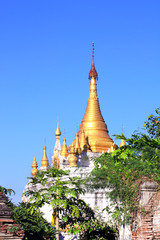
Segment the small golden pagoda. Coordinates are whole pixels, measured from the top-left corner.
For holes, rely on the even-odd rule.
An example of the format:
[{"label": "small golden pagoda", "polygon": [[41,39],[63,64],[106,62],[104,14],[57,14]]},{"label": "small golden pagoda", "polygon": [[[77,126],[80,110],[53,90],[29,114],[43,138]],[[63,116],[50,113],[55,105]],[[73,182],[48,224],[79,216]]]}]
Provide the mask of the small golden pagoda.
[{"label": "small golden pagoda", "polygon": [[123,147],[122,146],[126,145],[125,141],[126,140],[122,139],[121,140],[119,147]]},{"label": "small golden pagoda", "polygon": [[64,136],[62,148],[61,150],[61,154],[60,152],[61,156],[66,157],[69,155],[66,142],[66,138]]},{"label": "small golden pagoda", "polygon": [[31,174],[33,178],[35,177],[38,172],[38,168],[37,170],[38,166],[35,156],[34,159],[32,163],[32,167]]},{"label": "small golden pagoda", "polygon": [[70,151],[69,158],[68,156],[69,167],[76,167],[77,166],[77,162],[78,160],[76,156],[75,155],[75,149],[73,143],[72,143]]},{"label": "small golden pagoda", "polygon": [[57,128],[55,132],[56,139],[60,139],[61,133],[60,129],[59,128],[59,122],[57,120]]},{"label": "small golden pagoda", "polygon": [[98,76],[94,63],[94,43],[93,46],[92,62],[91,69],[89,73],[90,85],[90,91],[86,110],[83,118],[79,128],[79,134],[80,142],[82,142],[82,137],[84,140],[84,134],[89,146],[89,149],[93,152],[107,152],[111,147],[114,142],[113,141],[110,137],[108,133],[107,125],[106,125],[100,110],[99,102],[97,94],[97,84]]},{"label": "small golden pagoda", "polygon": [[55,132],[56,140],[55,147],[54,148],[57,152],[58,157],[61,151],[61,147],[60,140],[61,132],[59,128],[59,123],[57,120],[57,128]]},{"label": "small golden pagoda", "polygon": [[49,163],[46,152],[46,146],[44,146],[43,156],[41,162],[41,167],[43,167],[48,168],[49,164]]},{"label": "small golden pagoda", "polygon": [[113,143],[110,148],[109,150],[108,148],[108,153],[114,152],[118,147],[115,143]]}]

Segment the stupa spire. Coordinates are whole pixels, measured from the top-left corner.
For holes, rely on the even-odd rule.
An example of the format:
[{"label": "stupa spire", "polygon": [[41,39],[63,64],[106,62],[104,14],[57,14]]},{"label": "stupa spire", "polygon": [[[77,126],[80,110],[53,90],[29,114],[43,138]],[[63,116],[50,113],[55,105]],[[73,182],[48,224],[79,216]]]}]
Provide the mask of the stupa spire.
[{"label": "stupa spire", "polygon": [[92,62],[91,69],[89,73],[89,78],[90,80],[93,76],[96,80],[98,79],[98,75],[96,69],[95,70],[94,59],[94,43],[92,43]]},{"label": "stupa spire", "polygon": [[125,146],[126,144],[124,139],[121,139],[121,141],[119,147]]},{"label": "stupa spire", "polygon": [[99,102],[97,94],[97,82],[98,76],[94,63],[94,44],[92,44],[93,49],[92,54],[92,64],[91,69],[89,73],[90,85],[90,89],[88,101],[86,110],[79,129],[80,143],[81,141],[81,137],[83,130],[84,132],[87,140],[91,151],[96,152],[107,152],[113,143],[113,140],[109,137],[108,132],[107,126],[105,123],[100,109]]},{"label": "stupa spire", "polygon": [[59,121],[57,121],[57,128],[55,132],[56,140],[56,141],[55,145],[54,150],[58,151],[57,152],[58,157],[61,150],[61,146],[60,141],[61,132],[59,126]]},{"label": "stupa spire", "polygon": [[66,138],[64,136],[63,143],[61,151],[61,156],[66,157],[69,155],[66,142]]},{"label": "stupa spire", "polygon": [[[124,139],[121,139],[121,141],[119,147],[121,147],[125,145],[126,145],[126,143]],[[123,135],[124,126],[123,124],[122,127],[122,133]]]},{"label": "stupa spire", "polygon": [[48,168],[49,163],[46,152],[46,146],[44,146],[43,155],[41,162],[41,167],[46,168]]},{"label": "stupa spire", "polygon": [[61,132],[59,128],[59,121],[57,121],[57,128],[55,132],[56,139],[59,139],[61,135]]}]

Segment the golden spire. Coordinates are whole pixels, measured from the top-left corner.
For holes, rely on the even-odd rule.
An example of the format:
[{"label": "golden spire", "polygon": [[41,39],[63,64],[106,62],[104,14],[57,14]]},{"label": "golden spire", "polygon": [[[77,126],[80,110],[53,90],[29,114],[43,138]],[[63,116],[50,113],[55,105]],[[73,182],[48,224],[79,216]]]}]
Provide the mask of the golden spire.
[{"label": "golden spire", "polygon": [[41,167],[48,167],[49,164],[46,152],[46,146],[44,146],[43,156],[41,162]]},{"label": "golden spire", "polygon": [[99,104],[99,102],[97,94],[97,83],[98,75],[95,68],[94,63],[94,44],[93,46],[92,65],[89,73],[90,85],[90,90],[86,111],[80,125],[79,132],[80,140],[83,130],[85,134],[86,139],[87,138],[90,149],[94,152],[107,152],[113,143],[113,140],[109,137],[107,127],[102,116]]},{"label": "golden spire", "polygon": [[70,154],[68,159],[69,165],[69,167],[76,167],[77,166],[77,162],[78,160],[76,156],[75,155],[75,151],[73,143],[72,143],[70,151]]},{"label": "golden spire", "polygon": [[60,138],[61,132],[59,128],[59,123],[57,120],[57,128],[55,132],[56,140],[56,141],[55,145],[54,150],[56,150],[58,155],[59,156],[61,149]]},{"label": "golden spire", "polygon": [[57,128],[55,132],[56,139],[57,137],[59,139],[61,135],[61,132],[59,128],[59,122],[57,120]]},{"label": "golden spire", "polygon": [[125,141],[126,140],[122,139],[121,140],[119,147],[123,147],[122,146],[126,145]]},{"label": "golden spire", "polygon": [[66,138],[64,136],[62,148],[61,150],[61,154],[60,152],[61,156],[66,157],[69,155],[66,142]]},{"label": "golden spire", "polygon": [[37,170],[38,166],[35,156],[34,159],[32,163],[32,167],[31,174],[33,178],[35,177],[38,172],[38,168]]},{"label": "golden spire", "polygon": [[79,140],[79,136],[78,133],[76,133],[76,137],[75,146],[75,154],[78,155],[82,152],[81,151]]},{"label": "golden spire", "polygon": [[95,70],[94,59],[94,43],[92,43],[92,62],[91,69],[89,73],[89,78],[90,80],[93,76],[95,79],[98,79],[98,75],[96,69]]}]

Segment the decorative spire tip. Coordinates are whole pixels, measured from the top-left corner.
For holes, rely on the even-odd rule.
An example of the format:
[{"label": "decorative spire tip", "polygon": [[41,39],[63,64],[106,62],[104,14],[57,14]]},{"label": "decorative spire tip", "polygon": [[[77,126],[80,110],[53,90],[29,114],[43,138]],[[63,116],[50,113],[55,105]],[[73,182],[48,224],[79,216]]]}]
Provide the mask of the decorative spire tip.
[{"label": "decorative spire tip", "polygon": [[94,61],[94,50],[95,50],[94,46],[94,42],[92,42],[92,61]]},{"label": "decorative spire tip", "polygon": [[96,69],[95,70],[94,59],[94,50],[95,50],[94,46],[94,42],[92,42],[92,62],[91,69],[89,73],[89,78],[90,80],[93,76],[96,80],[98,79],[98,75]]}]

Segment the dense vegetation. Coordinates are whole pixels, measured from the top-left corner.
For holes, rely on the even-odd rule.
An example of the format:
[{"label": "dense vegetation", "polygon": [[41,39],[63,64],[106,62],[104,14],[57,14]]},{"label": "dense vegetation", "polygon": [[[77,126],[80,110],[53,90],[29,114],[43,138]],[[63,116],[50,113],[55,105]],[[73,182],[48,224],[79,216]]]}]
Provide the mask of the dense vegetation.
[{"label": "dense vegetation", "polygon": [[91,175],[89,188],[105,188],[106,186],[110,187],[110,191],[108,194],[114,206],[114,211],[112,211],[107,206],[105,210],[109,212],[117,225],[122,224],[128,223],[132,221],[133,212],[135,208],[139,208],[139,203],[138,199],[139,195],[139,187],[144,177],[157,182],[160,186],[160,109],[156,109],[156,115],[150,115],[144,125],[144,128],[142,133],[135,132],[132,137],[128,139],[123,135],[116,137],[119,139],[124,139],[127,144],[112,153],[107,153],[103,154],[100,158],[95,159],[95,167]]},{"label": "dense vegetation", "polygon": [[15,194],[14,190],[10,189],[7,189],[1,186],[0,187],[0,192],[2,192],[9,197],[7,202],[6,203],[11,209],[13,211],[13,215],[12,217],[16,224],[20,224],[9,228],[10,233],[11,232],[16,232],[19,230],[24,230],[24,235],[23,239],[26,240],[54,240],[56,231],[43,217],[42,213],[38,210],[33,210],[32,214],[29,210],[30,208],[31,203],[20,203],[17,205],[13,204],[10,198],[11,194],[13,193]]},{"label": "dense vegetation", "polygon": [[[84,201],[80,199],[80,194],[85,194],[84,184],[86,179],[81,179],[78,177],[69,177],[69,171],[66,171],[55,168],[51,168],[46,171],[43,171],[37,174],[36,178],[30,178],[32,185],[32,189],[26,191],[25,195],[33,202],[30,207],[31,212],[37,210],[41,207],[46,203],[52,206],[56,217],[59,221],[59,225],[60,229],[65,229],[69,232],[75,234],[75,235],[80,234],[81,239],[114,239],[115,231],[108,226],[104,221],[97,220],[94,212]],[[37,185],[42,187],[36,189]]]}]

